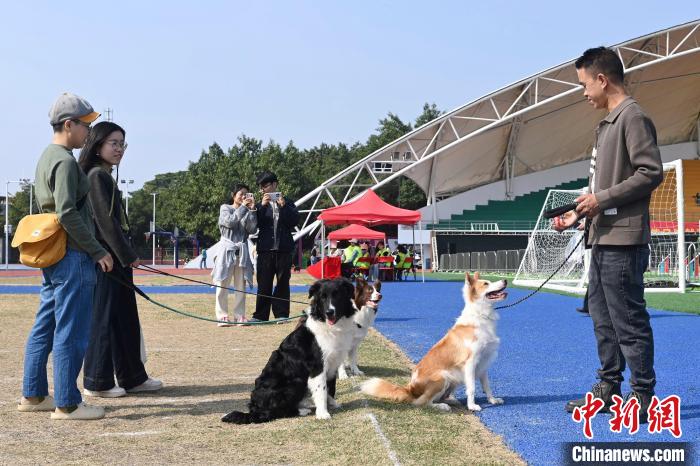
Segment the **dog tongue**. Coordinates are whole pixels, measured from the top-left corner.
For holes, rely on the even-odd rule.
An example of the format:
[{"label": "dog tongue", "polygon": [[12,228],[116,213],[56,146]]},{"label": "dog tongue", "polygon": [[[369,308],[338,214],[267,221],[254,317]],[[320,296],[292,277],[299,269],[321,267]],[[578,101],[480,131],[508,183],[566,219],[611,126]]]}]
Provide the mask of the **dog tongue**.
[{"label": "dog tongue", "polygon": [[330,325],[334,325],[336,321],[334,318],[329,318],[331,317],[327,318],[327,320],[329,324]]}]

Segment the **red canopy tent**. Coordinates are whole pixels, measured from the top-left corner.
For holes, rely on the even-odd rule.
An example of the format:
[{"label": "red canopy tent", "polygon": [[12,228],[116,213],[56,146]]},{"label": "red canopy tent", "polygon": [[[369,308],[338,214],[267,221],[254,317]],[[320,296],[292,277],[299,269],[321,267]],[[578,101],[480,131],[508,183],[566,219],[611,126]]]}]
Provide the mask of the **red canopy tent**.
[{"label": "red canopy tent", "polygon": [[[373,190],[369,189],[355,199],[342,205],[326,209],[317,217],[321,221],[322,245],[325,245],[325,225],[352,224],[356,226],[369,226],[387,224],[395,224],[414,225],[420,222],[421,218],[420,212],[396,207],[384,202]],[[364,235],[351,235],[351,238],[368,238]],[[424,268],[421,266],[422,278],[424,282]],[[324,260],[324,247],[322,247],[322,263]],[[423,257],[422,244],[421,242],[421,257]],[[323,265],[320,271],[323,275]]]},{"label": "red canopy tent", "polygon": [[339,206],[326,209],[319,215],[318,219],[323,221],[324,224],[330,225],[354,223],[367,226],[387,224],[398,224],[413,225],[417,223],[421,220],[421,212],[396,207],[384,202],[373,190],[369,189],[358,198],[345,204]]},{"label": "red canopy tent", "polygon": [[367,228],[361,225],[353,224],[349,226],[332,232],[328,235],[328,239],[333,240],[339,240],[356,238],[360,239],[375,240],[386,240],[386,234],[378,231]]}]

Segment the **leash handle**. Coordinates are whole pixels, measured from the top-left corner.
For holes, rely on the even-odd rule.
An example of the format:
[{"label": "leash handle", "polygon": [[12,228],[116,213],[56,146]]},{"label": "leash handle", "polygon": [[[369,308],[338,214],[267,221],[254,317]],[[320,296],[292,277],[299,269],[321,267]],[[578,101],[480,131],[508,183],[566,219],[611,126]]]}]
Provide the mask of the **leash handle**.
[{"label": "leash handle", "polygon": [[578,204],[576,202],[567,204],[554,208],[546,210],[543,212],[544,217],[550,219],[561,215],[572,210],[576,209]]}]

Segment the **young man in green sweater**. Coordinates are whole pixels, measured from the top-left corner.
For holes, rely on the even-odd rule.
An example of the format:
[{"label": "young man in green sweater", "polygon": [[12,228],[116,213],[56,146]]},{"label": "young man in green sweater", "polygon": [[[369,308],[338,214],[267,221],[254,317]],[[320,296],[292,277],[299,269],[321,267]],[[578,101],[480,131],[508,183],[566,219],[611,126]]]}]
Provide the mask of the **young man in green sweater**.
[{"label": "young man in green sweater", "polygon": [[[82,148],[89,133],[91,123],[100,116],[87,101],[73,94],[65,93],[58,98],[49,111],[50,122],[54,132],[52,142],[43,152],[36,167],[35,182],[36,199],[42,213],[55,212],[61,225],[67,233],[67,247],[65,256],[57,263],[42,270],[43,279],[38,312],[27,342],[24,362],[23,395],[17,409],[22,412],[53,411],[51,418],[57,420],[90,420],[104,417],[104,408],[84,404],[76,383],[82,364],[88,341],[94,288],[96,280],[95,262],[105,271],[111,271],[113,263],[112,257],[95,238],[91,211],[87,198],[89,184],[72,153],[72,149]],[[54,398],[49,396],[46,366],[50,352],[53,352]]]}]

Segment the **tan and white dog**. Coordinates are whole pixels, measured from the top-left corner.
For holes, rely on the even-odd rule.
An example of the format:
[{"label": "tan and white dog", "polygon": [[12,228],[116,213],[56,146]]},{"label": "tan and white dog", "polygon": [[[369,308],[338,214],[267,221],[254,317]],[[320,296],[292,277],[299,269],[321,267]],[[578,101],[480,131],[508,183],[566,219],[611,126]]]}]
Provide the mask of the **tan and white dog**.
[{"label": "tan and white dog", "polygon": [[450,411],[450,405],[457,401],[451,397],[452,392],[461,384],[466,385],[467,409],[480,412],[481,408],[475,401],[476,382],[478,378],[490,404],[502,404],[503,400],[494,396],[490,388],[487,373],[488,368],[496,358],[500,340],[496,334],[496,322],[499,317],[492,304],[506,298],[506,279],[495,282],[480,280],[478,272],[473,277],[467,272],[463,289],[465,307],[455,324],[440,341],[435,344],[417,365],[407,386],[400,387],[382,379],[374,378],[362,384],[361,388],[364,393],[372,396],[397,402],[409,402],[417,406],[429,406],[445,411]]}]

